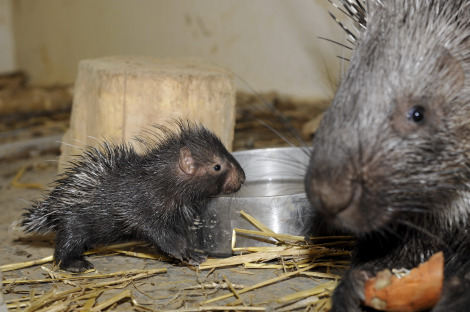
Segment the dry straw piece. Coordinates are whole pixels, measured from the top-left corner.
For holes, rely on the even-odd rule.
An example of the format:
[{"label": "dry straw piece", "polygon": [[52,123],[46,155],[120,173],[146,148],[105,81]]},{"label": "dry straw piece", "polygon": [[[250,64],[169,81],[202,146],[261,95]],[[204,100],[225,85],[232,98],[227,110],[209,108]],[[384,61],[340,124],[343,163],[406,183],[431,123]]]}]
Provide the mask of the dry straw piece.
[{"label": "dry straw piece", "polygon": [[26,188],[44,190],[45,186],[41,184],[33,183],[26,183],[20,182],[20,180],[26,172],[28,170],[32,169],[32,166],[28,165],[30,166],[25,166],[21,167],[14,177],[11,182],[12,187],[22,188]]}]

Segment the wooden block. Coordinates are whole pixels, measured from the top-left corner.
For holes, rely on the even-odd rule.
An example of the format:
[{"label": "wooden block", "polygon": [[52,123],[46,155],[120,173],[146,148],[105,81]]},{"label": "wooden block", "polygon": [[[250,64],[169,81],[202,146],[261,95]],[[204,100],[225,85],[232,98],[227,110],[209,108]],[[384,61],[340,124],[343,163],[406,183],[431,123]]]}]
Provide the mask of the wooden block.
[{"label": "wooden block", "polygon": [[65,163],[70,160],[70,156],[80,154],[80,147],[87,145],[95,146],[103,140],[112,140],[116,142],[131,142],[135,144],[132,139],[151,124],[164,124],[175,118],[187,118],[201,123],[218,135],[229,150],[231,150],[235,120],[235,92],[232,75],[229,71],[215,65],[200,60],[188,59],[159,59],[146,57],[114,56],[81,61],[75,87],[70,128],[64,136],[61,151],[59,172],[63,171]]}]

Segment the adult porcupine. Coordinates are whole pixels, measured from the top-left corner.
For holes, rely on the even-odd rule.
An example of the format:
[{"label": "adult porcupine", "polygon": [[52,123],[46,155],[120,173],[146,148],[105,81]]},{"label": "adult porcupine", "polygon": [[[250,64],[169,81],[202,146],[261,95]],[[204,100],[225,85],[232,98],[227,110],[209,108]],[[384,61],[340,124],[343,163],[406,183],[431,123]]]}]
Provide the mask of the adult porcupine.
[{"label": "adult porcupine", "polygon": [[402,1],[380,0],[341,0],[358,25],[359,34],[351,33],[355,46],[348,68],[331,106],[326,113],[315,137],[311,161],[306,178],[306,187],[309,199],[322,214],[327,222],[357,235],[358,241],[353,253],[352,265],[333,295],[333,311],[359,311],[365,278],[385,268],[414,267],[441,249],[445,255],[445,282],[442,297],[432,311],[467,311],[470,306],[470,238],[468,234],[470,207],[470,0],[424,0]]},{"label": "adult porcupine", "polygon": [[187,232],[195,214],[209,197],[224,193],[236,192],[245,180],[244,171],[215,135],[202,126],[183,121],[176,121],[180,131],[173,132],[164,127],[158,127],[162,134],[159,142],[148,137],[139,139],[147,149],[142,153],[137,153],[134,148],[126,144],[114,145],[102,142],[101,148],[88,147],[85,151],[56,182],[53,190],[43,201],[34,203],[22,217],[21,223],[26,232],[56,232],[55,261],[63,269],[76,272],[84,271],[93,267],[81,254],[96,245],[104,245],[123,240],[146,240],[170,255],[181,260],[185,259],[193,263],[199,263],[205,258],[203,254],[192,249],[188,242]]}]

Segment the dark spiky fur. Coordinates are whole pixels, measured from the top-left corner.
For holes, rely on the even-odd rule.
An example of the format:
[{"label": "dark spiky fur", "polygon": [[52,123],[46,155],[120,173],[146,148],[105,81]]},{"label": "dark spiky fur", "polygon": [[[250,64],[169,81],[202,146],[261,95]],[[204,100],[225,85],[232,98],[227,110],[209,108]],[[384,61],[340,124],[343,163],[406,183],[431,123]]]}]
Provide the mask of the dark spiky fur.
[{"label": "dark spiky fur", "polygon": [[[55,261],[64,269],[77,272],[92,268],[91,264],[82,257],[83,252],[98,245],[104,245],[125,240],[146,240],[170,255],[178,259],[198,263],[205,259],[202,253],[191,249],[188,243],[188,229],[195,215],[209,197],[224,193],[237,192],[245,178],[244,171],[215,135],[203,127],[184,121],[176,121],[180,131],[174,132],[159,126],[159,134],[151,135],[138,139],[146,149],[140,154],[133,147],[127,144],[111,144],[104,142],[100,148],[88,147],[57,181],[51,193],[42,201],[34,203],[23,216],[21,223],[25,231],[44,233],[51,231],[56,233]],[[193,162],[195,172],[190,174],[181,169],[182,149],[190,151],[183,160]],[[215,165],[221,165],[220,171],[215,170]]]},{"label": "dark spiky fur", "polygon": [[[441,250],[445,253],[445,285],[441,300],[431,311],[467,311],[470,306],[470,212],[470,94],[470,0],[425,0],[403,1],[381,0],[339,0],[353,18],[357,31],[350,29],[354,49],[348,69],[335,97],[316,134],[310,166],[306,178],[306,188],[311,201],[324,216],[325,222],[357,235],[358,242],[353,254],[352,265],[333,295],[333,311],[362,311],[360,306],[365,278],[385,268],[411,268],[426,260],[434,253]],[[364,13],[355,7],[365,7]]]}]

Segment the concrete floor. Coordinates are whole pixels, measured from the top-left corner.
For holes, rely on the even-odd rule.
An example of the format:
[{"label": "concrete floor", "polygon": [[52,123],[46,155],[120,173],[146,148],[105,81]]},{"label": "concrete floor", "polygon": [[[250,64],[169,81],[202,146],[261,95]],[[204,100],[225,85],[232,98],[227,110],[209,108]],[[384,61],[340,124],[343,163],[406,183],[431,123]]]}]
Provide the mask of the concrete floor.
[{"label": "concrete floor", "polygon": [[[282,271],[268,269],[258,270],[251,270],[240,267],[217,269],[208,275],[209,271],[198,272],[176,262],[168,262],[136,258],[127,256],[116,255],[114,256],[95,256],[90,259],[100,273],[106,273],[134,269],[167,268],[167,273],[156,275],[129,285],[125,289],[131,289],[137,302],[155,310],[168,310],[196,306],[207,298],[215,297],[231,291],[210,289],[194,290],[183,290],[186,287],[214,281],[219,282],[226,276],[232,283],[241,284],[248,286],[278,276]],[[33,189],[12,187],[11,182],[16,173],[24,166],[32,166],[21,179],[22,182],[35,183],[46,185],[55,179],[58,155],[50,154],[42,156],[0,163],[0,238],[0,265],[27,261],[53,255],[53,239],[35,236],[28,236],[19,231],[9,229],[12,223],[17,220],[30,201],[40,199],[44,191]],[[242,299],[245,304],[261,306],[271,310],[279,306],[276,300],[280,297],[285,295],[314,287],[318,282],[311,278],[297,276],[281,282],[242,294]],[[30,295],[33,290],[35,294],[44,293],[51,289],[52,285],[48,284],[18,285],[11,287],[4,286],[4,299],[8,301]],[[39,266],[3,273],[3,279],[29,278],[34,279],[47,277],[46,271]],[[117,305],[114,309],[124,311],[130,309],[130,304],[128,299]],[[101,302],[115,293],[122,292],[122,289],[108,291],[99,298],[97,302]],[[73,287],[56,281],[55,286],[61,290]],[[222,305],[231,302],[235,298],[230,298],[213,304]],[[44,267],[51,268],[51,264],[47,263]]]}]

